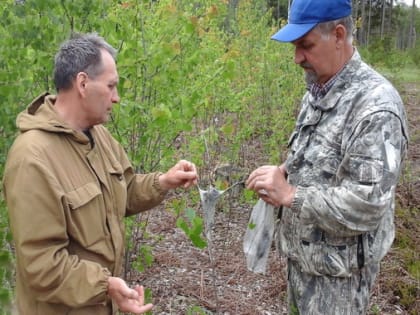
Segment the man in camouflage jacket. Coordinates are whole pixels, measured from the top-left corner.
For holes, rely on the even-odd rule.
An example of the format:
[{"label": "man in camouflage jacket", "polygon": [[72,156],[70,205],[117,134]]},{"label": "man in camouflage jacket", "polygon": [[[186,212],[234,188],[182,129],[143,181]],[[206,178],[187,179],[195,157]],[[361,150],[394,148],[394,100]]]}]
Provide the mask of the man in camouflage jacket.
[{"label": "man in camouflage jacket", "polygon": [[389,249],[394,239],[394,209],[395,191],[408,141],[407,125],[404,108],[400,96],[390,83],[361,60],[360,55],[352,45],[351,1],[295,0],[292,5],[288,24],[271,38],[283,42],[292,42],[295,47],[295,62],[305,68],[308,91],[304,96],[295,129],[289,140],[289,152],[286,162],[280,166],[263,166],[252,172],[247,182],[247,187],[260,193],[260,197],[268,203],[281,208],[281,217],[278,227],[277,236],[279,251],[288,258],[288,294],[290,314],[365,314],[369,303],[369,294],[379,269],[379,263]]}]

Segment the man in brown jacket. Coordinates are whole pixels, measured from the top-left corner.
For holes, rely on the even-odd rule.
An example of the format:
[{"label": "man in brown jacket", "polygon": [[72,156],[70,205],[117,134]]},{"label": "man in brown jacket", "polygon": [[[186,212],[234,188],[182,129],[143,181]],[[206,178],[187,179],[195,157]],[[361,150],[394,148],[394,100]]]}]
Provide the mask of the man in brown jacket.
[{"label": "man in brown jacket", "polygon": [[108,120],[113,104],[119,101],[117,89],[118,77],[115,60],[115,50],[95,33],[76,36],[64,43],[55,57],[55,74],[56,96],[45,94],[37,98],[16,118],[20,133],[9,152],[4,175],[4,192],[9,212],[10,224],[16,247],[17,276],[16,281],[16,301],[20,315],[96,314],[103,315],[115,314],[118,310],[140,314],[152,309],[152,304],[144,305],[143,287],[130,288],[120,277],[124,252],[124,229],[123,218],[151,208],[162,202],[167,191],[182,186],[186,188],[196,184],[197,176],[195,165],[183,159],[165,173],[136,174],[122,147],[102,124]]}]

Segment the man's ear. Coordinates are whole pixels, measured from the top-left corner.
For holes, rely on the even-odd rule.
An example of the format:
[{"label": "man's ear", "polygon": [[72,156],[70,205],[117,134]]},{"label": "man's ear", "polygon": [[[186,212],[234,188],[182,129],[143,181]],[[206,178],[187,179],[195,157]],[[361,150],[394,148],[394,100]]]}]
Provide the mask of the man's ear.
[{"label": "man's ear", "polygon": [[85,94],[86,86],[88,79],[88,75],[84,72],[80,72],[76,75],[75,82],[76,87],[80,94],[84,96]]},{"label": "man's ear", "polygon": [[336,43],[336,47],[338,48],[342,46],[345,42],[347,37],[347,31],[345,27],[341,24],[338,24],[335,28]]}]

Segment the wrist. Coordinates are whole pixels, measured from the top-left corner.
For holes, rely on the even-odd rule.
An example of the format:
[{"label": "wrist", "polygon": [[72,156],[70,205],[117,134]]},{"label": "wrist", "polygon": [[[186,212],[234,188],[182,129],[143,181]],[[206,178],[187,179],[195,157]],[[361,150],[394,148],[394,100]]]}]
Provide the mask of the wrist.
[{"label": "wrist", "polygon": [[114,281],[114,277],[110,276],[107,279],[107,288],[106,293],[109,298],[110,295],[110,291],[112,290]]},{"label": "wrist", "polygon": [[291,207],[295,198],[297,188],[294,186],[290,185],[290,191],[288,195],[288,198],[285,200],[284,205],[285,206],[289,208]]},{"label": "wrist", "polygon": [[167,192],[170,188],[168,184],[167,185],[167,180],[166,176],[168,176],[164,173],[158,172],[155,178],[154,187],[158,190],[163,194]]}]

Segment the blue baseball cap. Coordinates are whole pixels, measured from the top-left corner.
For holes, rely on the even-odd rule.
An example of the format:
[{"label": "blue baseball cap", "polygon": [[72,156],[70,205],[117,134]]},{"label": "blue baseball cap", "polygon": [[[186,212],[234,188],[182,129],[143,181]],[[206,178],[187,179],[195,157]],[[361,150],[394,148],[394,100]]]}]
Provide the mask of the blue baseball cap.
[{"label": "blue baseball cap", "polygon": [[315,27],[318,23],[330,21],[346,17],[351,15],[351,0],[293,0],[289,13],[288,23],[270,38],[282,42],[292,42],[302,37]]}]

